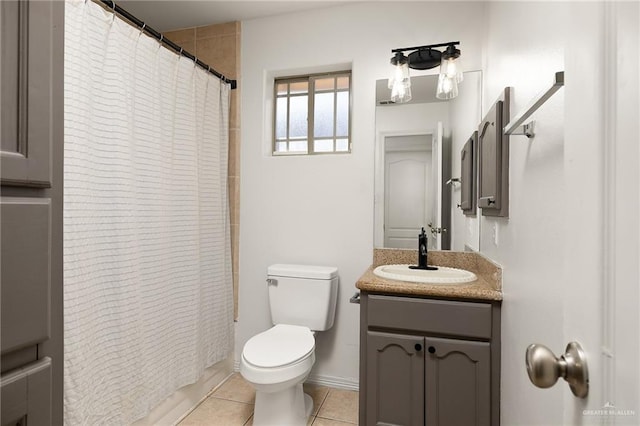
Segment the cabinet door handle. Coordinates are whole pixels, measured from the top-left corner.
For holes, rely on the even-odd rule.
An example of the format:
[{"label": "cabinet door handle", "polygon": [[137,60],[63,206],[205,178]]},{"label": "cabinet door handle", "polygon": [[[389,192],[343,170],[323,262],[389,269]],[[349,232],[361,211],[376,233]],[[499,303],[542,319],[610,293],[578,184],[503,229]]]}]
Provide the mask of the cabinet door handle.
[{"label": "cabinet door handle", "polygon": [[414,347],[417,352],[418,350],[418,352],[422,350],[422,345],[418,343],[416,343]]},{"label": "cabinet door handle", "polygon": [[428,351],[428,352],[432,354],[436,352],[436,348],[433,346],[429,346]]}]

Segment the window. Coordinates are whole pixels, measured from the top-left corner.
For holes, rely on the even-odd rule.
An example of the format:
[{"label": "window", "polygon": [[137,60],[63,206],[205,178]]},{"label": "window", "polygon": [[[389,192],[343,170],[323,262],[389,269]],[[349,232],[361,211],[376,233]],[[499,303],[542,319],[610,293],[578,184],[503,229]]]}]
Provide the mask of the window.
[{"label": "window", "polygon": [[351,71],[276,79],[274,85],[274,134],[273,155],[294,154],[347,153],[351,151],[350,134],[350,93]]}]

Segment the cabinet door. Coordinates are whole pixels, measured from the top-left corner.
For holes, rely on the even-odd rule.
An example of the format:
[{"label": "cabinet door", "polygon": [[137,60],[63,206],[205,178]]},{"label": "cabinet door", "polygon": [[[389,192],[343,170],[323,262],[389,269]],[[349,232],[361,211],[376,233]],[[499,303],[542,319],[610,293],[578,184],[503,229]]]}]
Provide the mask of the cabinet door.
[{"label": "cabinet door", "polygon": [[46,357],[33,363],[24,366],[0,377],[0,400],[2,408],[0,416],[0,425],[5,426],[50,425],[58,423],[52,422],[52,414],[51,359]]},{"label": "cabinet door", "polygon": [[1,140],[0,163],[2,171],[0,180],[3,185],[12,185],[36,187],[51,187],[51,155],[53,131],[52,94],[54,61],[61,61],[55,58],[51,48],[54,31],[60,31],[61,22],[56,22],[55,10],[58,6],[48,1],[13,1],[0,1],[0,64],[2,71],[0,75],[0,98],[2,106],[0,116],[0,134]]},{"label": "cabinet door", "polygon": [[51,276],[50,272],[51,232],[51,200],[47,198],[23,197],[0,197],[0,222],[2,231],[0,235],[0,260],[2,265],[0,277],[2,284],[0,295],[0,354],[5,354],[12,351],[42,342],[50,337],[50,292]]},{"label": "cabinet door", "polygon": [[486,342],[480,342],[435,338],[425,337],[426,354],[425,367],[426,371],[425,396],[425,410],[426,424],[430,426],[447,426],[452,425],[479,426],[490,425],[491,390],[490,381],[490,344]]},{"label": "cabinet door", "polygon": [[461,152],[461,200],[460,207],[465,215],[474,216],[476,215],[475,206],[476,208],[476,157],[477,131],[475,131],[465,144]]},{"label": "cabinet door", "polygon": [[479,199],[478,204],[482,211],[482,215],[489,216],[508,217],[509,209],[508,199],[509,195],[509,151],[508,136],[504,135],[503,128],[509,120],[510,89],[506,88],[501,97],[491,108],[481,123],[478,130],[479,174]]},{"label": "cabinet door", "polygon": [[368,331],[367,338],[366,425],[402,425],[411,426],[424,424],[424,372],[423,337],[417,336],[392,334]]}]

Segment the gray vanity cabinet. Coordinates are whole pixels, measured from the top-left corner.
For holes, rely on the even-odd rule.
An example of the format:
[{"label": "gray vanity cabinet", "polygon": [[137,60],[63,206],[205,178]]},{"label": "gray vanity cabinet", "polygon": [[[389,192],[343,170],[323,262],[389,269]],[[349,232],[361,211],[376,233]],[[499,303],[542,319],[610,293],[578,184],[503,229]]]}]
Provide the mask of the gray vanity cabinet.
[{"label": "gray vanity cabinet", "polygon": [[360,425],[427,425],[432,426],[499,425],[499,303],[444,300],[388,295],[370,294],[364,291],[361,296]]}]

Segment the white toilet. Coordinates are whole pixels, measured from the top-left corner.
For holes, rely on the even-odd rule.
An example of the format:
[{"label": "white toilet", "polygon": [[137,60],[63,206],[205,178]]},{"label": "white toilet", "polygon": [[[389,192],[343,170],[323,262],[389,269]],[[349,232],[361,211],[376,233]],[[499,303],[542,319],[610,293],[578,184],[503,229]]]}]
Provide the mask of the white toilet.
[{"label": "white toilet", "polygon": [[275,264],[268,268],[268,291],[273,327],[249,339],[243,349],[240,365],[240,372],[245,379],[252,384],[256,391],[253,426],[304,426],[313,409],[313,402],[310,396],[303,393],[302,385],[308,376],[315,361],[315,345],[314,332],[326,330],[332,327],[335,314],[338,285],[337,268],[333,267]]}]

